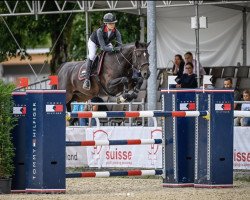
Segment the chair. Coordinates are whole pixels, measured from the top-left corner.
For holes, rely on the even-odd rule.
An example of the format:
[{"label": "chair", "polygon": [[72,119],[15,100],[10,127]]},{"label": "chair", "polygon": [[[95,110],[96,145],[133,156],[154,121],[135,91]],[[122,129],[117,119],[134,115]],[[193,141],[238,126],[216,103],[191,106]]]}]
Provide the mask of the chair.
[{"label": "chair", "polygon": [[241,78],[239,82],[239,86],[238,89],[240,90],[249,89],[250,87],[250,78]]},{"label": "chair", "polygon": [[221,78],[222,76],[223,67],[213,67],[211,70],[211,76],[212,74],[213,78],[217,79],[215,78]]},{"label": "chair", "polygon": [[224,86],[224,78],[217,78],[215,82],[215,88],[223,88]]},{"label": "chair", "polygon": [[161,100],[161,91],[157,91],[157,102],[160,102]]},{"label": "chair", "polygon": [[210,69],[212,68],[208,67],[203,67],[206,73],[206,75],[209,75],[210,73]]},{"label": "chair", "polygon": [[156,110],[162,110],[162,102],[157,102],[157,106]]},{"label": "chair", "polygon": [[133,101],[136,102],[142,102],[142,100],[143,98],[145,102],[146,98],[146,90],[141,90],[143,91],[139,91],[137,98]]},{"label": "chair", "polygon": [[160,83],[161,80],[157,79],[156,86],[156,90],[160,89],[161,86]]},{"label": "chair", "polygon": [[143,82],[140,88],[140,90],[146,90],[147,86],[147,80],[143,80]]},{"label": "chair", "polygon": [[230,67],[225,67],[223,73],[222,78],[230,77],[234,77],[235,73],[235,67],[228,66]]},{"label": "chair", "polygon": [[236,77],[239,78],[247,78],[248,76],[249,71],[249,67],[243,66],[242,66],[237,69],[237,73]]}]

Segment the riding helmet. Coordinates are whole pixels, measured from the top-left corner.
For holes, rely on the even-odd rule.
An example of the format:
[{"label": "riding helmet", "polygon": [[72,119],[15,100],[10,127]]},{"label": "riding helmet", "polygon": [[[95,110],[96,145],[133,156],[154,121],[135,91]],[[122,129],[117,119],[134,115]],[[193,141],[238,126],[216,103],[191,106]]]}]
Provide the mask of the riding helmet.
[{"label": "riding helmet", "polygon": [[117,21],[115,16],[111,13],[106,13],[108,14],[105,14],[103,18],[105,24],[106,23],[116,23]]}]

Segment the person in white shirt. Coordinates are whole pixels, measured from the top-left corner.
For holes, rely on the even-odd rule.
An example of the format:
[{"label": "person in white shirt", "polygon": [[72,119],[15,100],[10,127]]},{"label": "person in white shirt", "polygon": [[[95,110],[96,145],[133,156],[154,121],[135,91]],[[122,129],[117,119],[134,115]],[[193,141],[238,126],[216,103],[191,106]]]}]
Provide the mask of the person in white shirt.
[{"label": "person in white shirt", "polygon": [[[193,72],[195,74],[197,74],[197,62],[194,58],[193,60],[193,54],[190,52],[186,52],[184,56],[185,60],[185,64],[186,66],[186,63],[190,62],[192,63],[194,67]],[[204,69],[201,64],[202,63],[199,63],[199,67],[200,71],[199,71],[201,76],[206,75],[206,73]],[[187,71],[186,71],[184,66],[184,73],[187,73]]]},{"label": "person in white shirt", "polygon": [[[250,117],[237,117],[236,119],[235,117],[234,124],[236,126],[240,126],[238,125],[245,126],[250,126]],[[243,100],[246,101],[250,101],[250,90],[244,90],[243,93]],[[250,103],[243,103],[241,107],[241,110],[244,111],[249,111],[250,113]]]}]

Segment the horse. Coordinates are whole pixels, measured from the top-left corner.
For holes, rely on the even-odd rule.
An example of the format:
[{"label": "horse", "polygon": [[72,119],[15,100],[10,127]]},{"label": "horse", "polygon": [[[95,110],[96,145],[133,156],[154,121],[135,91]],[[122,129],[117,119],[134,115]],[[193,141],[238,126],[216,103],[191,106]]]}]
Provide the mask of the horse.
[{"label": "horse", "polygon": [[[150,75],[149,66],[149,56],[147,48],[150,43],[141,43],[137,41],[135,43],[123,45],[119,52],[106,52],[103,58],[102,66],[99,73],[97,69],[98,64],[94,61],[92,67],[92,71],[95,71],[91,75],[90,79],[91,83],[91,89],[87,90],[83,89],[83,81],[78,78],[82,65],[86,70],[86,61],[73,62],[69,62],[63,63],[60,67],[58,71],[58,89],[66,90],[66,100],[67,110],[70,110],[70,103],[73,101],[84,102],[96,96],[105,95],[112,96],[116,96],[121,95],[122,97],[117,101],[130,101],[136,98],[144,79],[148,79]],[[140,72],[141,76],[133,78],[133,70]],[[134,89],[132,93],[128,93],[130,89]]]}]

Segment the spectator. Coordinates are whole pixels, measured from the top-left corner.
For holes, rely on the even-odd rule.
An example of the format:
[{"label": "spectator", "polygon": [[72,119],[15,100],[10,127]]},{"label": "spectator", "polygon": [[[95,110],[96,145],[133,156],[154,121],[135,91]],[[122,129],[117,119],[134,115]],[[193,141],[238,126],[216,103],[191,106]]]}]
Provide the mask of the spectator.
[{"label": "spectator", "polygon": [[177,54],[175,56],[174,64],[172,69],[173,75],[177,75],[177,79],[178,79],[177,81],[180,79],[183,74],[184,68],[185,63],[181,55]]},{"label": "spectator", "polygon": [[[241,125],[242,126],[250,126],[250,117],[238,117],[234,119],[234,125],[237,126]],[[250,90],[244,90],[243,93],[243,100],[246,101],[250,101]],[[243,103],[241,107],[241,110],[244,111],[249,111],[250,113],[250,103]]]},{"label": "spectator", "polygon": [[[224,81],[224,88],[229,89],[234,89],[234,101],[239,101],[241,100],[241,96],[239,91],[238,90],[233,88],[233,83],[232,78],[225,78]],[[235,102],[234,106],[234,110],[240,110],[240,106],[241,108],[240,104],[236,104]]]},{"label": "spectator", "polygon": [[[193,65],[194,66],[193,71],[194,74],[197,74],[197,62],[194,58],[193,60],[193,54],[190,52],[186,52],[184,56],[185,60],[185,64],[186,66],[188,62],[191,62]],[[199,64],[200,74],[201,76],[206,75],[206,73],[204,69],[201,64],[200,62]],[[184,73],[187,73],[187,71],[185,68]]]},{"label": "spectator", "polygon": [[[77,104],[76,100],[75,102],[71,102],[75,104],[72,105],[72,113],[80,111],[83,111],[84,109],[84,105],[82,104]],[[79,125],[81,120],[83,119],[74,118],[70,120],[69,124],[70,126]]]},{"label": "spectator", "polygon": [[193,73],[193,64],[190,62],[185,65],[185,69],[187,70],[187,73],[183,74],[181,78],[177,83],[176,88],[197,88],[198,85],[196,77],[197,77],[196,74]]},{"label": "spectator", "polygon": [[[108,109],[106,105],[88,105],[87,107],[86,105],[84,111],[108,111]],[[91,100],[92,103],[104,103],[103,99],[99,97],[93,97]],[[88,126],[89,124],[89,119],[85,118],[84,117],[83,121],[80,122],[80,126]],[[96,120],[92,119],[91,120],[91,126],[96,126]]]}]

